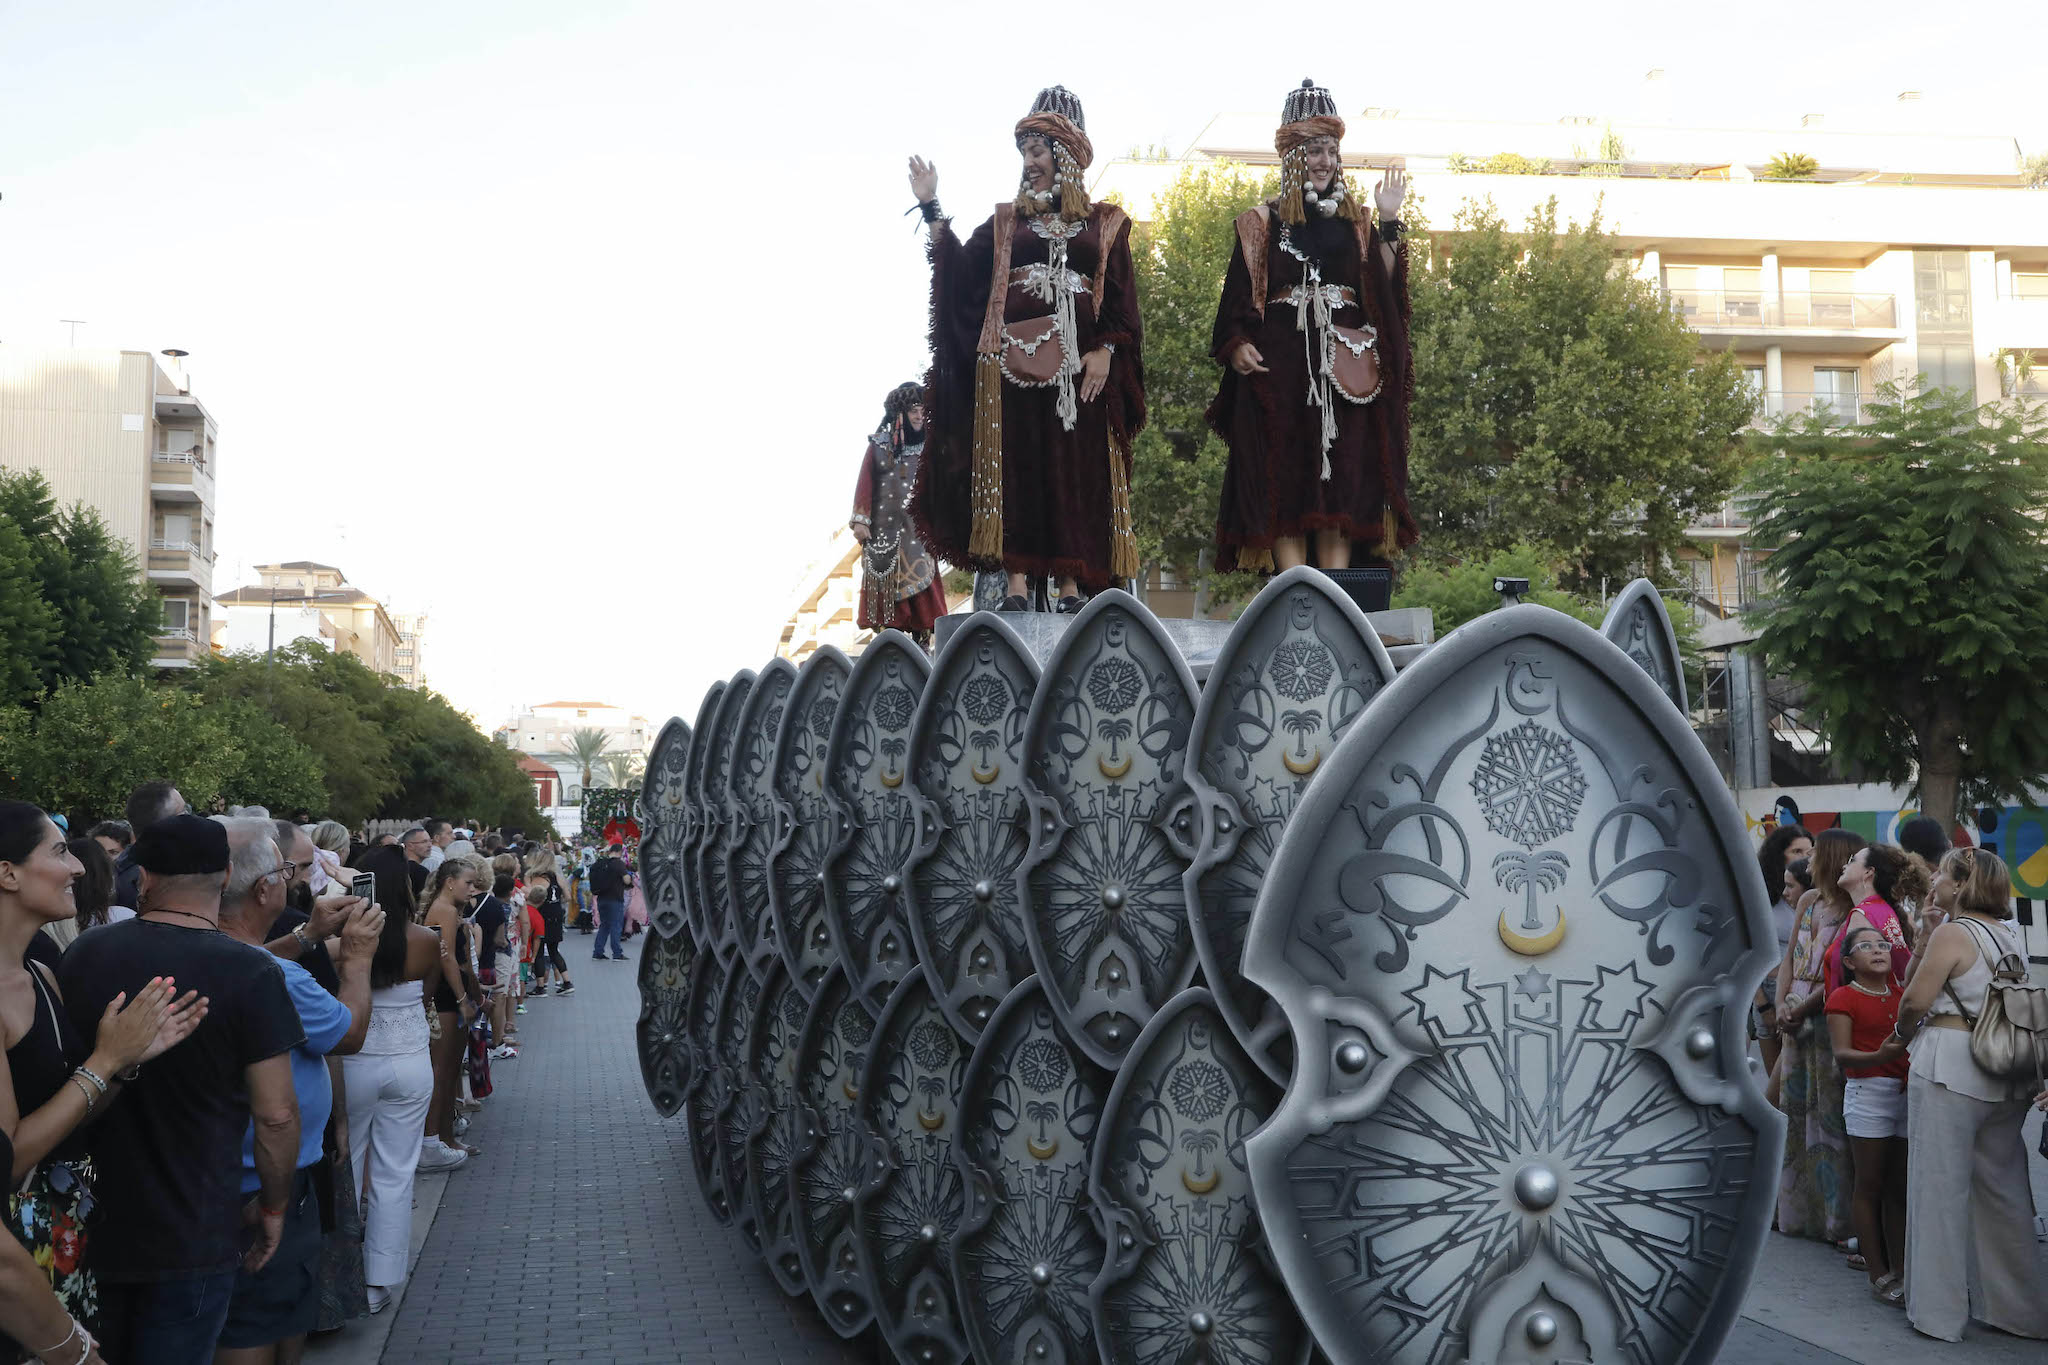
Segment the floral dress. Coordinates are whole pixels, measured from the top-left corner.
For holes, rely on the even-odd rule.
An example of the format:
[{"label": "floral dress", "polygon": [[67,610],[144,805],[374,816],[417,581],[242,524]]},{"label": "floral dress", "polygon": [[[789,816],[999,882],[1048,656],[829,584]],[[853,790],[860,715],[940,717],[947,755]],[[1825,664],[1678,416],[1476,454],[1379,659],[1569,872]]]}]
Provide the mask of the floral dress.
[{"label": "floral dress", "polygon": [[[95,1277],[86,1266],[87,1221],[93,1209],[91,1160],[73,1137],[65,1140],[7,1195],[6,1208],[8,1228],[48,1276],[61,1305],[92,1332],[97,1332],[98,1303]],[[6,1054],[19,1114],[34,1113],[68,1083],[72,1031],[39,964],[27,969],[36,994],[36,1016],[30,1028]],[[0,1359],[15,1359],[14,1344],[0,1335]],[[5,1153],[10,1170],[14,1159],[10,1146]]]},{"label": "floral dress", "polygon": [[[1788,1122],[1777,1205],[1777,1228],[1785,1234],[1838,1243],[1849,1235],[1848,1198],[1852,1182],[1844,1118],[1844,1078],[1835,1061],[1824,1015],[1816,1014],[1804,1022],[1797,1033],[1786,1038],[1779,1060],[1780,1103]],[[1781,1009],[1825,988],[1826,952],[1846,918],[1818,900],[1799,916],[1793,939],[1793,978]]]}]

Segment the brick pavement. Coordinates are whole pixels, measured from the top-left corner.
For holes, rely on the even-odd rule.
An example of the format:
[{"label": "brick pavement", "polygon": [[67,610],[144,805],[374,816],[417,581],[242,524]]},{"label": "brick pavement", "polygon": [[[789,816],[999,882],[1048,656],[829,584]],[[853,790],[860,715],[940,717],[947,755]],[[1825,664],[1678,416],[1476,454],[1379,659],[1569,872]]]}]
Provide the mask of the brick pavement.
[{"label": "brick pavement", "polygon": [[[547,1365],[669,1365],[673,1362],[811,1363],[833,1365],[889,1359],[878,1340],[839,1342],[806,1299],[787,1300],[735,1233],[712,1222],[689,1171],[684,1124],[656,1116],[643,1091],[631,1037],[638,1010],[636,939],[630,962],[597,964],[571,953],[579,991],[570,998],[535,1001],[523,1022],[526,1046],[520,1059],[494,1065],[495,1093],[468,1133],[485,1154],[450,1176],[423,1249],[380,1358],[395,1365]],[[1991,1365],[2037,1359],[2040,1346],[1976,1329],[1960,1347],[1928,1341],[1908,1331],[1902,1314],[1869,1303],[1856,1276],[1827,1247],[1773,1236],[1721,1360],[1727,1365],[1842,1365],[1846,1362]],[[314,1349],[337,1364],[351,1343],[374,1349],[362,1326]],[[2036,1167],[2036,1188],[2048,1198],[2048,1172]]]},{"label": "brick pavement", "polygon": [[712,1222],[689,1171],[684,1124],[658,1117],[645,1096],[634,1051],[633,1025],[638,1013],[638,938],[628,945],[631,962],[594,964],[581,949],[590,941],[572,934],[565,948],[578,989],[570,998],[534,1000],[522,1022],[523,1055],[493,1065],[494,1092],[466,1135],[484,1154],[452,1174],[381,1358],[396,1365],[507,1365],[731,1362],[835,1365],[876,1359],[876,1346],[834,1338],[808,1300],[787,1301],[737,1234]]}]

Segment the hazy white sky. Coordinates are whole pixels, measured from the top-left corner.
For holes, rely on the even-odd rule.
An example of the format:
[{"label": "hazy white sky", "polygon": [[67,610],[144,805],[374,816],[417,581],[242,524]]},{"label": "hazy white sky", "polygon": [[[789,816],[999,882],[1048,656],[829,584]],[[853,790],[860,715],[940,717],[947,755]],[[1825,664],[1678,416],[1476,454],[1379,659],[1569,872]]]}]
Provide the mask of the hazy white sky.
[{"label": "hazy white sky", "polygon": [[1342,106],[1549,120],[1566,113],[1628,117],[1645,69],[1665,67],[1682,123],[1770,125],[1881,102],[1908,87],[2041,150],[2048,116],[2024,103],[2033,70],[1986,45],[2016,10],[1965,9],[1944,25],[1922,5],[1793,3],[1716,15],[1606,0],[1544,9],[1478,0],[1455,7],[1332,6],[1320,41],[1304,41],[1310,9],[1203,3],[1053,6],[366,1],[345,5],[0,1],[0,340],[62,343],[59,318],[87,319],[79,344],[188,351],[195,389],[221,422],[217,592],[268,559],[320,559],[400,607],[430,610],[429,680],[489,726],[518,704],[574,695],[689,718],[707,681],[770,656],[795,578],[845,516],[858,453],[888,388],[923,369],[925,269],[901,168],[913,149],[938,160],[944,201],[972,223],[1015,185],[1010,129],[1040,85],[1061,81],[1082,95],[1099,158],[1153,142],[1180,150],[1218,110],[1270,110],[1305,75],[1330,86]]}]

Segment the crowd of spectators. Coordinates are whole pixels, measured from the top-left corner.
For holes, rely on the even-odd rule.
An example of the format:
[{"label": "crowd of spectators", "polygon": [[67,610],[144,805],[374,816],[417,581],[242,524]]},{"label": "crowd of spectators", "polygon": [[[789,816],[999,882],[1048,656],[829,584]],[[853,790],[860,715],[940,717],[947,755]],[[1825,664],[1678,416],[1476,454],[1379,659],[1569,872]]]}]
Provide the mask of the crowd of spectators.
[{"label": "crowd of spectators", "polygon": [[2002,981],[2029,990],[2008,868],[1988,849],[1953,845],[1937,822],[1921,817],[1902,826],[1899,845],[1875,844],[1844,828],[1809,832],[1786,818],[1766,837],[1759,856],[1783,957],[1755,1000],[1756,1039],[1769,1072],[1768,1095],[1788,1119],[1774,1224],[1781,1233],[1833,1243],[1866,1278],[1874,1300],[1905,1311],[1913,1328],[1928,1336],[1959,1342],[1971,1319],[2016,1336],[2048,1339],[2048,1230],[2038,1229],[2023,1128],[2030,1106],[2048,1109],[2048,1090],[2036,1058],[2001,1072],[1988,1071],[1973,1049],[1972,1034]]},{"label": "crowd of spectators", "polygon": [[461,1168],[479,1154],[463,1135],[492,1090],[491,1065],[516,1059],[529,1000],[574,993],[561,943],[597,885],[600,916],[616,941],[631,878],[614,850],[561,847],[439,819],[372,840],[302,811],[285,820],[251,807],[202,818],[169,783],[139,787],[123,814],[72,838],[64,820],[23,802],[0,802],[0,1158],[11,1168],[7,1237],[0,1237],[0,1362],[37,1359],[48,1365],[296,1365],[309,1336],[388,1309],[407,1281],[417,1173]]}]

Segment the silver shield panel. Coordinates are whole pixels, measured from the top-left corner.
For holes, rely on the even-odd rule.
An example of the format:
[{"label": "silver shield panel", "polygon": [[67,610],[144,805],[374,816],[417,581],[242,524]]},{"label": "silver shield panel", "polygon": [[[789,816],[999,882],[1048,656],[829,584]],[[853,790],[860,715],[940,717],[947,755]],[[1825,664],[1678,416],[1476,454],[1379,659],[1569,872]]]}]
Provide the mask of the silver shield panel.
[{"label": "silver shield panel", "polygon": [[874,1031],[874,1017],[835,962],[819,981],[809,1004],[798,1046],[798,1117],[789,1172],[790,1206],[797,1254],[805,1282],[827,1323],[843,1338],[858,1336],[873,1322],[874,1310],[869,1283],[861,1268],[850,1219],[866,1162],[855,1115],[860,1079]]},{"label": "silver shield panel", "polygon": [[787,700],[796,675],[794,665],[778,657],[760,671],[736,728],[728,797],[727,868],[728,895],[737,951],[764,985],[771,967],[779,958],[768,898],[768,859],[775,832],[771,766],[777,737],[784,719]]},{"label": "silver shield panel", "polygon": [[772,770],[777,826],[769,861],[769,906],[779,952],[796,986],[808,1000],[837,956],[824,915],[823,871],[831,837],[831,823],[825,795],[826,746],[851,667],[837,648],[824,645],[799,668],[775,751]]}]

